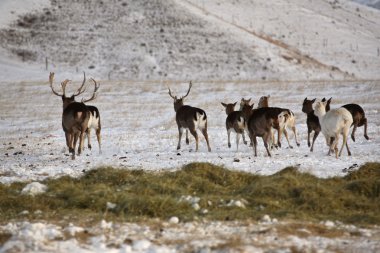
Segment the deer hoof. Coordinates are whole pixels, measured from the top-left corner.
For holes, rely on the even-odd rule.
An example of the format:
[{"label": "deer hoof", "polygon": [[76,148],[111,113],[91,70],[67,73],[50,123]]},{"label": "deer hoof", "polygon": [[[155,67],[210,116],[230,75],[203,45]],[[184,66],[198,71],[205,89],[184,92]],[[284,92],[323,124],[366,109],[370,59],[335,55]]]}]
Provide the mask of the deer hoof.
[{"label": "deer hoof", "polygon": [[231,148],[231,144],[229,143],[228,142],[228,147]]},{"label": "deer hoof", "polygon": [[312,144],[308,143],[308,147],[312,146],[310,145]]},{"label": "deer hoof", "polygon": [[244,144],[247,145],[249,143],[246,141],[244,141]]},{"label": "deer hoof", "polygon": [[189,145],[189,139],[186,139],[186,144]]},{"label": "deer hoof", "polygon": [[300,147],[300,143],[297,143],[297,146]]},{"label": "deer hoof", "polygon": [[177,150],[180,150],[180,146],[177,146]]},{"label": "deer hoof", "polygon": [[369,139],[368,135],[364,135],[364,136],[368,141]]},{"label": "deer hoof", "polygon": [[88,149],[90,149],[91,151],[92,147],[91,145],[90,145],[88,145]]},{"label": "deer hoof", "polygon": [[355,142],[355,138],[354,135],[351,135],[352,140]]}]

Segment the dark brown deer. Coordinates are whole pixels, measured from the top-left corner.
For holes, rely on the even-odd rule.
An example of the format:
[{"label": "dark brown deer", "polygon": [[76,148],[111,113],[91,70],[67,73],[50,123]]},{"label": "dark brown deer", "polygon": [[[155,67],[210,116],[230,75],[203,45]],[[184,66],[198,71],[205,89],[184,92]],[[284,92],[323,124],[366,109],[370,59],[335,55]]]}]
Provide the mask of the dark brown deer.
[{"label": "dark brown deer", "polygon": [[[321,131],[321,125],[320,125],[318,117],[314,114],[313,104],[316,100],[317,99],[310,100],[306,99],[308,98],[306,97],[303,102],[302,111],[303,112],[307,114],[307,120],[306,120],[308,131],[308,140],[307,138],[308,143],[308,147],[311,147],[310,150],[312,153],[315,141]],[[312,139],[312,144],[310,144],[310,136],[313,131],[314,131],[313,140]]]},{"label": "dark brown deer", "polygon": [[285,120],[288,116],[282,118],[282,112],[288,113],[288,110],[286,109],[274,107],[269,107],[265,108],[260,108],[253,110],[251,115],[246,126],[249,133],[250,138],[253,143],[254,151],[254,155],[257,156],[257,141],[256,137],[262,137],[268,156],[271,157],[271,154],[269,150],[269,144],[271,139],[272,133],[272,128],[275,128],[278,132],[278,144],[281,148],[281,142],[280,144],[281,136],[281,132],[280,130],[281,124],[285,124],[284,122],[280,122],[280,118]]},{"label": "dark brown deer", "polygon": [[[363,109],[360,105],[352,103],[341,106],[345,108],[352,114],[353,120],[352,126],[354,127],[352,131],[351,136],[352,139],[355,143],[355,133],[358,127],[364,126],[364,136],[368,141],[369,139],[369,138],[367,134],[367,118],[365,117],[365,113]],[[330,103],[329,102],[326,106],[326,111],[330,111]],[[332,97],[327,101],[331,102]],[[324,101],[323,99],[322,102]]]},{"label": "dark brown deer", "polygon": [[208,136],[207,131],[207,116],[204,110],[195,107],[184,105],[183,101],[188,95],[190,91],[192,86],[192,82],[189,83],[189,88],[185,96],[178,98],[172,95],[170,88],[168,88],[170,97],[174,99],[174,109],[176,113],[176,122],[178,127],[179,135],[179,139],[177,147],[177,150],[179,150],[181,146],[181,140],[183,132],[186,128],[186,143],[189,144],[188,133],[188,129],[194,137],[196,142],[196,151],[198,151],[198,135],[196,130],[200,129],[205,138],[208,147],[208,151],[211,152],[211,148],[209,144]]},{"label": "dark brown deer", "polygon": [[66,144],[69,148],[69,152],[72,153],[72,159],[75,159],[75,150],[76,144],[79,138],[78,156],[83,151],[84,137],[87,130],[90,117],[90,111],[84,103],[80,103],[75,101],[75,97],[81,94],[85,91],[84,85],[86,81],[85,73],[84,75],[84,79],[82,84],[75,94],[69,97],[66,96],[65,92],[67,83],[71,80],[67,79],[61,83],[62,94],[60,94],[54,90],[53,85],[54,77],[54,73],[51,72],[49,76],[49,81],[52,92],[56,95],[61,97],[63,102],[62,125],[63,129],[65,133]]},{"label": "dark brown deer", "polygon": [[[308,115],[307,116],[307,120],[306,120],[308,131],[308,147],[310,147],[310,151],[313,152],[313,149],[315,141],[321,131],[321,126],[318,118],[314,113],[313,104],[316,100],[317,99],[310,100],[306,99],[308,98],[306,97],[303,102],[302,111],[303,112]],[[326,105],[326,112],[330,110],[330,106],[331,100],[333,98],[331,98],[327,100]],[[311,145],[310,141],[310,136],[313,131],[314,131],[313,139]],[[322,102],[326,102],[326,98],[322,98]]]},{"label": "dark brown deer", "polygon": [[253,105],[254,104],[250,105],[244,104],[242,110],[240,111],[234,111],[234,108],[237,103],[236,101],[235,103],[231,104],[233,103],[228,104],[222,103],[221,104],[225,107],[227,116],[226,121],[226,126],[228,138],[228,145],[229,149],[231,146],[230,139],[230,135],[231,131],[235,131],[236,135],[236,140],[237,152],[240,138],[240,135],[242,135],[244,144],[247,144],[244,133],[247,120],[249,116],[247,113],[248,112],[252,111]]}]

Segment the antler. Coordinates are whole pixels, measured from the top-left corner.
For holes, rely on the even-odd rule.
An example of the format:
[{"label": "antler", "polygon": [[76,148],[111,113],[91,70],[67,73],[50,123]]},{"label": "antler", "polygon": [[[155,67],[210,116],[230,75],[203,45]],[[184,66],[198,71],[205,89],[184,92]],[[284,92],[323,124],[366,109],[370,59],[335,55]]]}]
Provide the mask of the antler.
[{"label": "antler", "polygon": [[83,72],[84,74],[84,79],[82,84],[79,88],[75,94],[73,94],[73,96],[77,96],[81,94],[85,91],[85,87],[83,90],[84,85],[86,81],[86,77],[85,72]]},{"label": "antler", "polygon": [[100,84],[96,84],[98,83],[92,78],[89,80],[92,80],[94,83],[94,91],[92,97],[86,100],[82,99],[82,103],[84,103],[94,100],[96,97],[96,93],[98,90],[100,86]]},{"label": "antler", "polygon": [[63,90],[63,94],[60,94],[54,90],[53,85],[54,76],[54,72],[50,72],[49,79],[50,86],[52,90],[53,93],[58,96],[63,96],[65,94],[65,90]]},{"label": "antler", "polygon": [[189,93],[192,86],[192,81],[190,81],[189,86],[189,88],[185,96],[182,97],[182,99],[188,96]]},{"label": "antler", "polygon": [[178,99],[176,97],[171,94],[171,91],[169,87],[168,88],[169,92],[168,92],[171,98],[176,99]]}]

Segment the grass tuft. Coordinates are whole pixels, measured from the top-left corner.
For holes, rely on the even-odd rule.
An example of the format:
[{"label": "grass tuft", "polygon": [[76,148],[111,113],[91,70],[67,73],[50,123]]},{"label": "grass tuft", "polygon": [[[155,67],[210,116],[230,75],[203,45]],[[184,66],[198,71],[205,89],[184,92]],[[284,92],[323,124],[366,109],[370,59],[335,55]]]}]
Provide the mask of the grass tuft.
[{"label": "grass tuft", "polygon": [[[152,218],[166,219],[177,215],[183,222],[204,217],[211,220],[257,219],[268,213],[271,217],[289,219],[299,219],[305,221],[338,220],[343,222],[363,225],[380,224],[380,163],[369,163],[343,177],[322,179],[306,173],[299,172],[296,168],[290,167],[270,176],[260,176],[243,172],[233,171],[208,163],[192,163],[175,172],[148,172],[141,170],[124,170],[107,167],[91,170],[80,178],[63,177],[43,181],[49,187],[47,192],[34,197],[20,194],[26,183],[16,183],[9,185],[0,185],[0,222],[5,223],[12,219],[47,220],[61,220],[68,219],[72,221],[91,222],[106,218],[117,221],[135,221]],[[180,201],[181,196],[199,197],[199,210],[195,209],[190,202]],[[238,199],[245,207],[230,204]],[[110,208],[109,203],[117,204],[115,208]],[[26,209],[30,214],[20,215]]]}]

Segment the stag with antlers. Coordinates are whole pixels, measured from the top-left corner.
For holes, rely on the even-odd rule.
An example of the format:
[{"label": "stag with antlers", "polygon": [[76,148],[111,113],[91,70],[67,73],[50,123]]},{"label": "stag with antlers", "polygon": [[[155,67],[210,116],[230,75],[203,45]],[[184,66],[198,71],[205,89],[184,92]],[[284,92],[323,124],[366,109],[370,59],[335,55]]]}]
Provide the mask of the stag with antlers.
[{"label": "stag with antlers", "polygon": [[85,87],[86,77],[84,72],[84,78],[82,84],[76,92],[71,96],[67,97],[65,92],[67,84],[71,81],[67,79],[61,83],[62,94],[60,94],[54,90],[53,85],[54,77],[54,73],[50,73],[49,77],[49,81],[53,94],[61,97],[63,104],[62,123],[62,127],[65,133],[66,143],[69,149],[69,152],[72,153],[72,159],[75,159],[75,150],[76,144],[79,138],[78,156],[80,155],[83,149],[84,140],[84,136],[88,129],[91,117],[91,112],[84,102],[89,102],[95,98],[95,93],[99,87],[94,80],[95,88],[93,96],[87,100],[82,100],[82,102],[76,102],[75,97],[81,94],[85,91]]},{"label": "stag with antlers", "polygon": [[170,97],[174,99],[174,109],[176,113],[176,120],[178,128],[179,134],[179,139],[177,147],[177,150],[179,150],[181,146],[181,140],[183,132],[186,128],[186,143],[189,144],[188,131],[194,136],[196,143],[196,151],[198,151],[198,135],[196,130],[200,129],[205,138],[208,147],[208,151],[211,152],[211,148],[209,144],[208,136],[207,131],[207,116],[204,110],[195,107],[184,105],[183,101],[188,95],[190,91],[192,86],[192,82],[190,81],[188,90],[185,96],[178,98],[172,95],[170,88],[168,88]]}]

